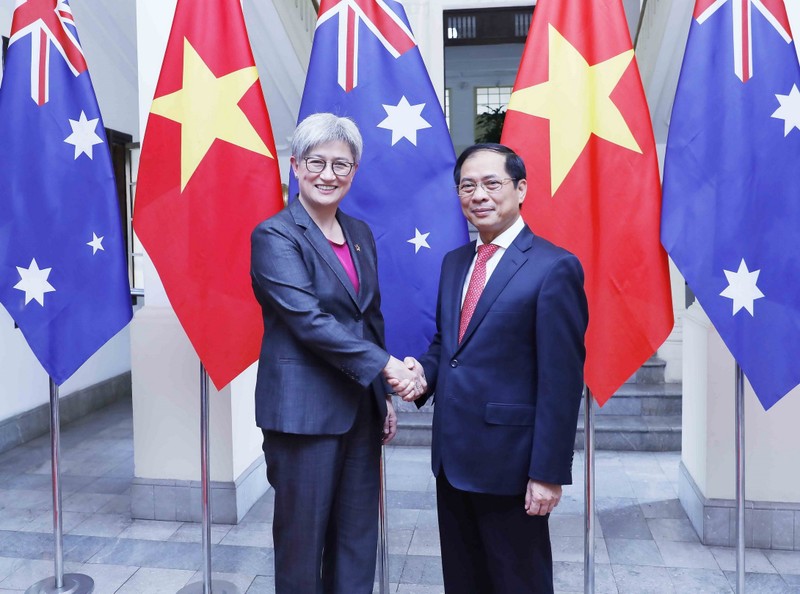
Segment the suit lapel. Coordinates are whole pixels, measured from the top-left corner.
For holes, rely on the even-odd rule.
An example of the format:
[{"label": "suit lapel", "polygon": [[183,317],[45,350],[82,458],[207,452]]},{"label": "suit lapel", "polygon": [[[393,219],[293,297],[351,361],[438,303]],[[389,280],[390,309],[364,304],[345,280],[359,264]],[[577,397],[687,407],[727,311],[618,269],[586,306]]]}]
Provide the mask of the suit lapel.
[{"label": "suit lapel", "polygon": [[[356,302],[363,311],[364,304],[370,303],[376,288],[370,279],[377,276],[376,272],[371,271],[374,255],[371,248],[372,242],[369,237],[360,232],[362,226],[352,225],[350,218],[342,213],[338,218],[344,233],[356,271],[359,282],[359,291],[357,296],[353,293]],[[354,289],[348,277],[348,284],[351,289]]]},{"label": "suit lapel", "polygon": [[526,225],[505,252],[486,285],[481,295],[465,332],[461,345],[465,344],[511,279],[528,259],[528,250],[532,247],[533,234]]},{"label": "suit lapel", "polygon": [[328,240],[304,208],[299,200],[296,199],[290,203],[290,208],[296,223],[300,226],[305,228],[305,236],[323,260],[327,263],[343,286],[355,304],[358,305],[358,300],[352,283],[348,277],[341,263],[330,245]]},{"label": "suit lapel", "polygon": [[442,325],[444,334],[443,340],[447,343],[450,352],[455,352],[458,346],[458,333],[461,311],[461,300],[468,270],[475,254],[475,240],[459,249],[455,256],[454,261],[448,272],[448,277],[442,281],[442,306],[445,310],[445,315],[452,316],[452,322],[448,323],[445,318]]}]

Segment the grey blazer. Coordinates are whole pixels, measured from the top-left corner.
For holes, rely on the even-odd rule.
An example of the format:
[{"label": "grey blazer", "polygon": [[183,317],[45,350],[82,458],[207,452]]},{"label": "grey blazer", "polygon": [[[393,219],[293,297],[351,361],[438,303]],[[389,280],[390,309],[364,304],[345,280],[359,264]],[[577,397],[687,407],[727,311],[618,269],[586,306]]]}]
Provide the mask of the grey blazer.
[{"label": "grey blazer", "polygon": [[336,216],[344,232],[359,279],[358,295],[326,238],[297,199],[282,211],[258,225],[251,235],[251,276],[255,295],[262,308],[264,336],[260,353],[255,394],[257,425],[263,429],[300,434],[342,434],[349,430],[354,422],[360,398],[375,398],[381,419],[386,415],[386,388],[380,373],[390,357],[385,348],[384,323],[380,308],[375,241],[369,227],[363,222],[338,211]]}]

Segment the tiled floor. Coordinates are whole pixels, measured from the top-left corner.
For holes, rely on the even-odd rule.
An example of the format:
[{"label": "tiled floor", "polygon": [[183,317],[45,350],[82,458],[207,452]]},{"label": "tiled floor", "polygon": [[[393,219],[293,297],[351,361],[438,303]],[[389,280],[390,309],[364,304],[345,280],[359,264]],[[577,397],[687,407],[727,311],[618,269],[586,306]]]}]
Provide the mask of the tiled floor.
[{"label": "tiled floor", "polygon": [[[133,459],[130,403],[118,403],[62,429],[62,468],[65,571],[91,575],[97,594],[172,594],[188,583],[201,580],[200,526],[192,523],[131,520],[129,490],[133,469]],[[735,577],[735,550],[702,546],[676,497],[678,454],[599,452],[596,456],[597,527],[595,589],[596,593],[731,592]],[[48,435],[0,455],[0,593],[21,592],[42,578],[54,575],[49,440]],[[434,485],[429,468],[429,451],[425,448],[391,447],[387,449],[388,510],[391,591],[406,594],[437,594],[442,592]],[[241,594],[273,593],[271,534],[272,500],[269,491],[237,526],[215,525],[212,530],[214,577],[234,583]],[[583,592],[583,456],[576,455],[575,485],[567,488],[561,504],[551,519],[557,593]],[[749,593],[800,592],[800,552],[747,550],[747,589]]]}]

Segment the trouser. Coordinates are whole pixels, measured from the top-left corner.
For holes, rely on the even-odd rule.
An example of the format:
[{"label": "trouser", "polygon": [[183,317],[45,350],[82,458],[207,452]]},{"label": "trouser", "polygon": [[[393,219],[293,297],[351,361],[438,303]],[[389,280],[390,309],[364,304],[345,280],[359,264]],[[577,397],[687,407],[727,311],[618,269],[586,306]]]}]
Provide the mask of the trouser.
[{"label": "trouser", "polygon": [[524,493],[512,496],[476,493],[458,490],[448,482],[443,467],[437,475],[437,504],[445,594],[551,594],[553,590],[552,557],[547,516],[528,516],[524,509]]},{"label": "trouser", "polygon": [[365,397],[360,405],[356,420],[350,430],[342,435],[301,435],[264,431],[264,447],[268,479],[275,492],[273,528],[276,594],[369,594],[373,591],[378,531],[379,467],[382,420],[378,420],[377,407],[372,399]]}]

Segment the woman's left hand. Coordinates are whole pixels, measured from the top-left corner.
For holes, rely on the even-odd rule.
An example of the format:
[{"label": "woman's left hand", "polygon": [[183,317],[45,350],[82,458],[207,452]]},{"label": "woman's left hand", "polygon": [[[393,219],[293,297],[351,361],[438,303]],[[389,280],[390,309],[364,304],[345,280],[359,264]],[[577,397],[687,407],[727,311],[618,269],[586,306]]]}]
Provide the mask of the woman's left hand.
[{"label": "woman's left hand", "polygon": [[382,444],[386,445],[394,438],[397,432],[397,419],[391,398],[390,396],[386,401],[387,407],[387,414],[384,422],[383,431]]}]

